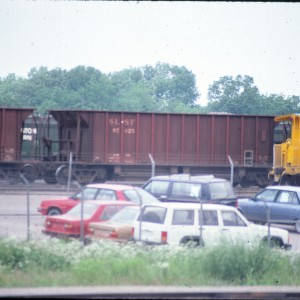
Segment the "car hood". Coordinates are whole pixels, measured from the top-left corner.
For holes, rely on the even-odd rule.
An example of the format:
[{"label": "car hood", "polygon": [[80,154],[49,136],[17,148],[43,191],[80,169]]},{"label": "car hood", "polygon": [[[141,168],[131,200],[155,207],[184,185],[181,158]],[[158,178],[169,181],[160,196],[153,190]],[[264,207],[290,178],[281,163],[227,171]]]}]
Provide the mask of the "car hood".
[{"label": "car hood", "polygon": [[239,198],[237,199],[238,205],[247,205],[247,204],[255,202],[253,199],[249,198]]},{"label": "car hood", "polygon": [[[272,235],[276,235],[280,236],[285,235],[287,236],[289,234],[287,230],[275,227],[270,226],[270,232]],[[266,225],[262,225],[250,223],[249,225],[257,230],[257,231],[264,232],[268,233],[268,226]]]}]

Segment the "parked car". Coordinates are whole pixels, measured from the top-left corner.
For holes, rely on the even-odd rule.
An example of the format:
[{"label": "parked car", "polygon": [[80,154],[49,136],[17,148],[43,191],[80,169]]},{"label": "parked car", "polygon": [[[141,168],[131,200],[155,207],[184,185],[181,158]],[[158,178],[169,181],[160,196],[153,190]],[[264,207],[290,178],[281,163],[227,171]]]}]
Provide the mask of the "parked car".
[{"label": "parked car", "polygon": [[296,232],[300,233],[300,187],[292,186],[287,186],[271,186],[267,187],[258,193],[255,197],[248,199],[238,199],[237,207],[246,218],[251,221],[259,223],[267,223],[268,219],[268,209],[269,211],[269,220],[271,223],[286,224],[295,225]]},{"label": "parked car", "polygon": [[188,174],[173,174],[175,175],[155,176],[148,180],[142,187],[145,190],[153,195],[161,201],[195,202],[199,202],[199,201],[236,206],[236,201],[237,199],[232,186],[229,181],[220,178],[216,178],[212,175],[192,176]]},{"label": "parked car", "polygon": [[58,215],[63,214],[79,203],[83,195],[83,200],[112,200],[131,201],[138,204],[141,198],[142,203],[146,203],[159,202],[156,198],[147,192],[140,188],[126,185],[116,184],[89,184],[75,194],[67,198],[54,199],[46,200],[42,200],[39,207],[37,209],[41,214],[46,215]]},{"label": "parked car", "polygon": [[[134,240],[139,240],[143,242],[154,244],[168,244],[173,245],[186,244],[191,242],[206,246],[216,245],[221,243],[226,240],[233,243],[238,242],[242,242],[248,245],[253,245],[263,241],[268,242],[268,226],[258,225],[250,223],[236,208],[230,206],[217,204],[175,203],[170,202],[168,203],[162,203],[145,205],[142,209],[138,220],[134,222],[134,227],[133,234]],[[282,248],[290,249],[289,238],[289,233],[287,230],[270,227],[270,241]]]},{"label": "parked car", "polygon": [[127,201],[113,201],[95,200],[90,201],[84,201],[83,203],[79,203],[65,214],[61,215],[53,216],[47,216],[45,220],[44,227],[42,231],[44,234],[56,237],[67,237],[78,238],[80,237],[81,223],[81,215],[82,217],[84,226],[84,235],[88,234],[88,226],[90,222],[101,222],[109,220],[112,216],[125,207],[125,206],[134,205],[134,203]]},{"label": "parked car", "polygon": [[133,225],[134,222],[137,218],[139,214],[140,210],[140,206],[129,206],[124,208],[118,212],[109,220],[105,222],[93,222],[89,224],[88,233],[89,231],[89,237],[91,241],[99,239],[107,239],[119,242],[127,242],[132,239],[132,235]]}]

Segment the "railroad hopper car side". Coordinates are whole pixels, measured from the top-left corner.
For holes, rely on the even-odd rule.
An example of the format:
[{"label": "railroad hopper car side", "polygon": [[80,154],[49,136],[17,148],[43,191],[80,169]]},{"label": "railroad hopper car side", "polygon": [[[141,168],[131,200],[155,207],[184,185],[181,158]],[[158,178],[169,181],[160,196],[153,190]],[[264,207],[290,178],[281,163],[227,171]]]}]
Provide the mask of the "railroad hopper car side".
[{"label": "railroad hopper car side", "polygon": [[34,109],[28,108],[22,108],[18,109],[12,108],[0,108],[0,178],[7,181],[11,182],[20,181],[20,173],[27,169],[27,161],[29,164],[33,162],[31,157],[27,157],[26,159],[22,160],[22,141],[24,121],[31,115],[33,114]]},{"label": "railroad hopper car side", "polygon": [[[151,176],[151,162],[149,156],[151,154],[155,162],[156,175],[163,174],[187,173],[194,174],[210,174],[229,179],[231,174],[230,157],[234,165],[234,185],[240,184],[245,187],[251,185],[265,186],[269,184],[268,173],[272,165],[272,156],[274,117],[266,116],[220,114],[141,113],[132,112],[69,110],[50,110],[50,114],[56,121],[58,125],[58,140],[49,140],[49,153],[45,160],[55,162],[53,172],[58,182],[65,183],[69,174],[68,163],[72,152],[72,177],[82,183],[101,181],[123,177],[138,178],[144,180]],[[57,145],[57,153],[50,150]]]}]

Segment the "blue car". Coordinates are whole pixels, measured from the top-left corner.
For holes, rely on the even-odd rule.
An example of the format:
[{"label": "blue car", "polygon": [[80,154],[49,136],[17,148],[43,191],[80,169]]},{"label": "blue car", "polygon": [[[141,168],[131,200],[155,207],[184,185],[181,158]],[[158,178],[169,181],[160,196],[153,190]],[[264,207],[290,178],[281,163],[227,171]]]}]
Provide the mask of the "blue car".
[{"label": "blue car", "polygon": [[271,223],[295,225],[296,232],[300,234],[300,187],[290,186],[269,186],[264,189],[260,192],[253,198],[247,199],[238,199],[237,203],[237,207],[240,212],[250,221],[258,223],[267,223],[268,219],[268,212],[269,214],[269,220]]}]

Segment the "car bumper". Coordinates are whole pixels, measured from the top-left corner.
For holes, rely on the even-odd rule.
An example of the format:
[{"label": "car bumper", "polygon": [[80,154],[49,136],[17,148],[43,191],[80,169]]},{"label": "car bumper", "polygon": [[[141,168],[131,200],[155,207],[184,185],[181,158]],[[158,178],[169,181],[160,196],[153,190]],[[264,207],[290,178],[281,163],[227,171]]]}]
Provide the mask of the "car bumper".
[{"label": "car bumper", "polygon": [[76,238],[76,239],[80,238],[80,235],[74,234],[66,234],[54,232],[49,231],[45,230],[42,230],[42,233],[48,236],[60,238]]},{"label": "car bumper", "polygon": [[47,215],[47,213],[46,209],[44,209],[40,207],[38,207],[37,210],[40,214],[45,215]]}]

